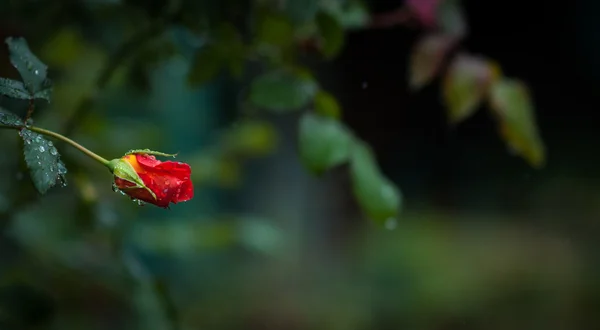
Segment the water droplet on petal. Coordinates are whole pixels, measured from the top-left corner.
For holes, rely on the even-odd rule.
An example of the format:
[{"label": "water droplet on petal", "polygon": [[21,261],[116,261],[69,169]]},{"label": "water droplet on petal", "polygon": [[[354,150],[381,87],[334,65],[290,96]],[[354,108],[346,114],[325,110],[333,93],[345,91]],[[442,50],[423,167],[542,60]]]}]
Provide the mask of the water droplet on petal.
[{"label": "water droplet on petal", "polygon": [[167,179],[164,183],[166,184],[164,185],[168,185],[166,186],[170,185],[170,183]]},{"label": "water droplet on petal", "polygon": [[168,189],[164,189],[163,192],[164,193],[166,194],[168,191]]},{"label": "water droplet on petal", "polygon": [[39,150],[40,152],[44,152],[45,150],[44,146],[39,146]]}]

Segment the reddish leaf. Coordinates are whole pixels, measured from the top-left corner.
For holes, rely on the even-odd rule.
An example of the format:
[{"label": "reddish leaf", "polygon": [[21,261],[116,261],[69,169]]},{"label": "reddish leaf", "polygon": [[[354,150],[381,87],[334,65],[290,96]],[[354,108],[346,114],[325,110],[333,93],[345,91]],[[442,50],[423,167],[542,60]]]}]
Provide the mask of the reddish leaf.
[{"label": "reddish leaf", "polygon": [[496,79],[500,76],[500,69],[496,64],[483,58],[465,54],[458,54],[453,60],[444,79],[443,88],[443,96],[448,109],[449,121],[454,124],[464,120],[472,115],[480,105],[487,92],[492,81]]},{"label": "reddish leaf", "polygon": [[444,0],[407,0],[405,4],[409,8],[413,11],[418,20],[427,28],[434,28],[437,24],[437,18],[438,8]]},{"label": "reddish leaf", "polygon": [[500,133],[507,144],[514,152],[522,157],[531,165],[537,168],[542,167],[545,162],[545,149],[536,124],[534,109],[529,92],[525,84],[517,80],[507,79],[501,79],[492,84],[490,92],[490,100],[492,108],[499,120]]},{"label": "reddish leaf", "polygon": [[410,73],[409,82],[411,89],[417,90],[429,83],[438,73],[447,54],[451,49],[455,43],[455,39],[445,34],[429,34],[419,40],[413,49],[410,60],[409,75]]},{"label": "reddish leaf", "polygon": [[406,5],[420,23],[427,29],[437,29],[452,36],[461,37],[465,35],[467,31],[467,24],[459,0],[407,0]]}]

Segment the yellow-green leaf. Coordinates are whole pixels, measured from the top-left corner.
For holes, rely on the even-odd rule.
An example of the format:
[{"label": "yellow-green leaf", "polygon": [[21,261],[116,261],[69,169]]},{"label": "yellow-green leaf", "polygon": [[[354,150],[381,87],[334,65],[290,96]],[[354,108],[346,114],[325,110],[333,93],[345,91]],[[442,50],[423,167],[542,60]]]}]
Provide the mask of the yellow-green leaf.
[{"label": "yellow-green leaf", "polygon": [[419,40],[413,49],[410,59],[409,74],[410,74],[409,81],[410,89],[417,90],[431,82],[439,71],[444,59],[448,52],[454,44],[455,39],[448,35],[444,34],[429,34]]},{"label": "yellow-green leaf", "polygon": [[292,23],[283,15],[275,13],[266,13],[266,12],[260,15],[256,33],[257,41],[260,44],[265,44],[278,47],[286,47],[292,45],[294,38],[294,29]]},{"label": "yellow-green leaf", "polygon": [[321,45],[321,50],[326,58],[330,59],[336,56],[342,48],[344,44],[344,31],[342,26],[335,17],[324,11],[322,11],[317,14],[316,21],[320,33]]},{"label": "yellow-green leaf", "polygon": [[545,163],[545,148],[539,133],[535,118],[534,109],[528,88],[520,81],[506,78],[497,81],[491,86],[490,97],[491,106],[498,119],[500,132],[503,138],[509,147],[528,162],[532,166],[537,168],[542,167]]},{"label": "yellow-green leaf", "polygon": [[315,112],[323,116],[338,119],[341,117],[341,108],[338,102],[335,97],[326,91],[320,90],[315,96],[314,102]]},{"label": "yellow-green leaf", "polygon": [[443,97],[448,110],[449,123],[455,124],[459,123],[474,114],[481,104],[489,88],[491,82],[499,76],[499,68],[493,63],[485,59],[465,54],[458,54],[452,61],[444,78],[443,87]]}]

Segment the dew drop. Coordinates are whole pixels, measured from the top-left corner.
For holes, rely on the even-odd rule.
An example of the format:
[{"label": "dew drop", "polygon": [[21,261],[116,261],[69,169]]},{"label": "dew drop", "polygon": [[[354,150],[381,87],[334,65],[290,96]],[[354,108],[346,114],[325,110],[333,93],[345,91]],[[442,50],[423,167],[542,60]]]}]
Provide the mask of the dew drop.
[{"label": "dew drop", "polygon": [[112,186],[112,191],[115,192],[119,192],[119,189],[115,183],[113,181]]},{"label": "dew drop", "polygon": [[26,142],[29,146],[31,144],[31,140],[26,140]]},{"label": "dew drop", "polygon": [[52,148],[51,147],[50,152],[53,156],[56,156],[58,153],[56,148]]},{"label": "dew drop", "polygon": [[163,192],[164,193],[166,194],[168,191],[168,189],[164,189]]},{"label": "dew drop", "polygon": [[45,150],[44,146],[39,146],[39,150],[40,152],[44,152]]},{"label": "dew drop", "polygon": [[34,72],[35,75],[39,75],[39,70],[36,69]]}]

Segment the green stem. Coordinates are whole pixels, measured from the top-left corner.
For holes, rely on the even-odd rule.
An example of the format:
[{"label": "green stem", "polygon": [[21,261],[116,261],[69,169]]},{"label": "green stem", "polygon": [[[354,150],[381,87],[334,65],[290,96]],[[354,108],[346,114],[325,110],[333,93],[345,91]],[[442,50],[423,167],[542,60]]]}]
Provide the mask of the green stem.
[{"label": "green stem", "polygon": [[0,128],[10,128],[19,130],[25,128],[32,131],[37,133],[55,138],[64,142],[68,144],[77,149],[89,157],[100,163],[105,166],[109,167],[110,162],[106,159],[84,147],[82,145],[67,137],[58,133],[45,129],[39,127],[31,126],[22,127],[16,126],[12,126],[0,125]]}]

